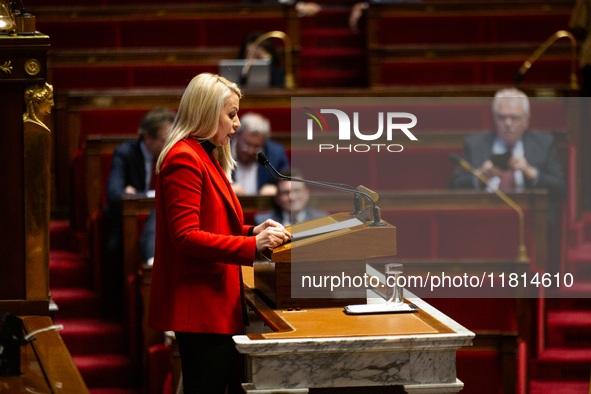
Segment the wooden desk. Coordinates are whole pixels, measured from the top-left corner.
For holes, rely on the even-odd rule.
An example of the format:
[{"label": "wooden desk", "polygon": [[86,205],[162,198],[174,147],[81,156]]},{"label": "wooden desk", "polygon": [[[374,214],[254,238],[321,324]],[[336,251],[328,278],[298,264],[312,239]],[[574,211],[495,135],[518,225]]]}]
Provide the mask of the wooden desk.
[{"label": "wooden desk", "polygon": [[[84,394],[89,392],[62,339],[56,330],[35,334],[36,340],[21,348],[21,376],[5,377],[0,377],[0,393],[23,393],[27,392],[44,393]],[[53,321],[48,317],[39,316],[23,317],[25,333],[29,333],[35,330],[53,325]]]},{"label": "wooden desk", "polygon": [[297,312],[270,309],[253,291],[254,278],[249,267],[243,267],[247,303],[275,332],[234,336],[238,351],[246,355],[248,383],[243,385],[248,394],[262,393],[266,390],[279,390],[283,393],[305,393],[312,388],[334,388],[357,387],[359,392],[367,392],[367,387],[403,385],[406,393],[456,393],[462,389],[463,383],[456,378],[455,353],[459,348],[471,345],[474,334],[419,299],[411,299],[421,310],[418,314],[349,316],[344,314],[342,308],[311,308]]},{"label": "wooden desk", "polygon": [[[390,211],[425,210],[453,210],[508,209],[505,203],[493,194],[481,191],[467,190],[436,191],[381,192],[378,204],[383,212]],[[546,190],[529,190],[522,193],[511,193],[507,194],[523,209],[530,211],[532,220],[531,229],[534,239],[534,250],[528,250],[529,256],[535,260],[537,268],[544,269],[548,268],[548,245],[547,241],[548,217],[548,195]],[[155,198],[149,198],[144,195],[122,197],[122,218],[124,237],[124,271],[125,277],[138,271],[141,262],[139,256],[137,215],[142,214],[148,214],[153,206]],[[310,206],[320,210],[344,212],[351,209],[352,203],[350,196],[345,194],[339,195],[318,194],[311,197]],[[273,199],[269,197],[239,197],[244,212],[262,211],[271,209],[273,205]],[[516,218],[515,226],[519,225]]]}]

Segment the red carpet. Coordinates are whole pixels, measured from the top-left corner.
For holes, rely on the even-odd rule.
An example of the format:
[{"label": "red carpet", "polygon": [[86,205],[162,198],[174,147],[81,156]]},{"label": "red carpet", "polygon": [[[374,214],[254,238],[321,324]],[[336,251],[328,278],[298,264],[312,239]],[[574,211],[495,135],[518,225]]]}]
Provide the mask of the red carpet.
[{"label": "red carpet", "polygon": [[52,297],[60,309],[55,318],[56,323],[65,325],[61,335],[72,356],[75,363],[92,394],[139,394],[138,368],[129,356],[129,347],[126,333],[123,324],[103,318],[103,301],[92,288],[91,271],[87,255],[71,249],[76,243],[71,241],[74,236],[67,221],[52,221],[50,228],[50,285]]},{"label": "red carpet", "polygon": [[573,273],[576,281],[575,285],[569,288],[562,287],[559,291],[564,298],[546,299],[546,334],[544,350],[530,364],[530,394],[547,394],[560,392],[562,394],[589,394],[591,368],[591,312],[591,299],[588,298],[591,291],[591,246],[585,232],[591,222],[588,217],[584,217],[582,221],[573,225],[569,233],[570,242],[565,272]]}]

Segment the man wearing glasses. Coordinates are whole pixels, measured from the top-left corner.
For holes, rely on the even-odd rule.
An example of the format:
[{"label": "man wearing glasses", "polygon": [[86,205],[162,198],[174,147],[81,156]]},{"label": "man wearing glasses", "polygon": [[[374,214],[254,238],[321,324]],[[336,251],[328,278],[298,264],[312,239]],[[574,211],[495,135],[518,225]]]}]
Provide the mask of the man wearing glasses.
[{"label": "man wearing glasses", "polygon": [[271,130],[269,120],[259,114],[248,113],[240,117],[241,126],[232,142],[232,154],[238,165],[233,172],[232,177],[234,182],[232,186],[236,195],[263,195],[274,196],[277,191],[275,180],[263,166],[259,165],[257,158],[258,152],[264,152],[271,164],[279,171],[288,169],[290,165],[283,146],[269,139]]},{"label": "man wearing glasses", "polygon": [[[488,178],[491,188],[506,191],[521,191],[527,188],[537,188],[548,189],[552,202],[562,199],[566,196],[567,188],[562,169],[557,156],[552,134],[545,132],[534,132],[529,130],[530,110],[528,97],[518,89],[511,88],[498,91],[495,96],[492,107],[495,126],[494,132],[470,135],[466,138],[463,151],[463,158]],[[483,184],[470,173],[458,168],[450,179],[450,188],[484,188]]]}]

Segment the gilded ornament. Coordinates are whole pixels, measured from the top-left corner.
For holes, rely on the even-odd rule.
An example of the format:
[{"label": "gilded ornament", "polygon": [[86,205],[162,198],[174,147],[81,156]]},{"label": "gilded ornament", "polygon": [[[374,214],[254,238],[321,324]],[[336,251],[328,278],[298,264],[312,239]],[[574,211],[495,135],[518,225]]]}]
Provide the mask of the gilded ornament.
[{"label": "gilded ornament", "polygon": [[53,90],[52,85],[46,83],[43,85],[32,85],[26,88],[24,98],[25,96],[26,111],[23,115],[23,122],[31,122],[39,125],[48,131],[50,131],[48,127],[43,122],[44,116],[51,113],[51,109],[54,105]]},{"label": "gilded ornament", "polygon": [[11,74],[12,72],[13,67],[11,65],[11,61],[7,61],[2,65],[0,65],[0,71],[2,71],[6,73],[7,74]]},{"label": "gilded ornament", "polygon": [[25,63],[24,67],[25,71],[28,75],[34,76],[38,74],[41,70],[41,66],[40,62],[35,59],[30,59],[25,62]]}]

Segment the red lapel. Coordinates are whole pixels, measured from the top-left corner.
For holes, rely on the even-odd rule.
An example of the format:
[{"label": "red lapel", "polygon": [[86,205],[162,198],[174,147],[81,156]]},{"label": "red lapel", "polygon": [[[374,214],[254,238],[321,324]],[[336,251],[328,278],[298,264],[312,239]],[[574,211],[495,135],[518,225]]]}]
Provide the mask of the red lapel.
[{"label": "red lapel", "polygon": [[191,146],[209,168],[208,173],[213,183],[237,217],[242,227],[243,221],[243,213],[239,202],[226,176],[222,175],[223,171],[216,159],[212,160],[196,138],[186,138],[184,141]]}]

